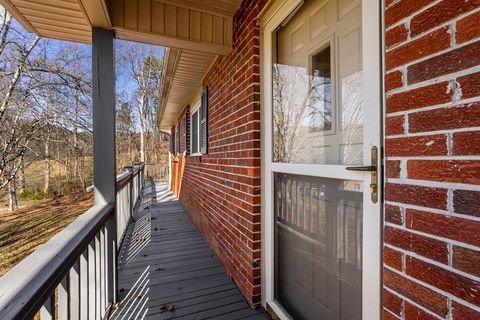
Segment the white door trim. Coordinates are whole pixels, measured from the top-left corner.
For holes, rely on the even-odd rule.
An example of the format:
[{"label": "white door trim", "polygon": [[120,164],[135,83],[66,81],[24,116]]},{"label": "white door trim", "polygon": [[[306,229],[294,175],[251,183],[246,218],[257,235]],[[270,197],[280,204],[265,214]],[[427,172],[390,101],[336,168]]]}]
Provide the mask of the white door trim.
[{"label": "white door trim", "polygon": [[[272,84],[272,34],[279,24],[301,4],[303,0],[285,0],[274,2],[263,17],[261,23],[261,95],[262,121],[261,125],[262,135],[262,275],[262,305],[270,308],[282,319],[289,319],[288,315],[274,299],[274,269],[273,246],[274,242],[273,191],[273,175],[276,171],[306,174],[301,165],[272,163],[272,116],[271,109],[272,101],[271,96]],[[364,126],[364,157],[365,165],[370,165],[370,148],[375,145],[381,150],[382,140],[382,69],[381,4],[379,0],[362,0],[362,35],[364,94],[364,117],[379,125]],[[383,190],[382,179],[383,173],[379,171],[378,175],[379,201],[375,204],[371,201],[367,183],[364,194],[363,251],[363,271],[362,320],[381,320],[382,266],[382,198]],[[356,173],[348,172],[340,166],[319,166],[318,175],[326,177],[339,177],[339,170],[344,179],[362,180],[362,173]],[[382,159],[379,152],[377,167],[382,169]],[[312,176],[312,171],[307,173]]]}]

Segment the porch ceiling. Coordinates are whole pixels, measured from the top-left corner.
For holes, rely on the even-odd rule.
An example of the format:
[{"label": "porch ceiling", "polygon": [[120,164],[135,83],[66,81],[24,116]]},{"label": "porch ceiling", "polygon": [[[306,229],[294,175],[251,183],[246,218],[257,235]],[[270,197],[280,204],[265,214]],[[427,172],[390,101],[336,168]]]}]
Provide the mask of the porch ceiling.
[{"label": "porch ceiling", "polygon": [[158,127],[162,129],[169,129],[177,123],[179,113],[183,110],[184,107],[193,101],[201,88],[203,78],[217,56],[213,54],[197,52],[189,50],[182,50],[167,48],[164,63],[162,87],[160,93],[157,123]]},{"label": "porch ceiling", "polygon": [[241,4],[241,0],[0,0],[1,4],[29,31],[44,37],[86,43],[91,43],[91,27],[98,27],[114,30],[117,38],[215,54],[226,54],[231,50],[232,38],[232,17]]}]

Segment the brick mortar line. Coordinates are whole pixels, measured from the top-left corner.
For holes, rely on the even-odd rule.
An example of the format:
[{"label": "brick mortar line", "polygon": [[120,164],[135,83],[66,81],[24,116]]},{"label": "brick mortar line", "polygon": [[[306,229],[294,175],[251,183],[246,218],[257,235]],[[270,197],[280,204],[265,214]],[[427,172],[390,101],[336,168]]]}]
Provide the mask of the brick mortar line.
[{"label": "brick mortar line", "polygon": [[[387,27],[384,25],[385,32],[389,31],[402,24],[409,23],[410,25],[411,19],[415,17],[420,13],[427,10],[432,7],[442,2],[444,0],[437,0],[430,3],[411,13],[403,18],[399,20]],[[480,11],[478,8],[477,8],[457,16],[439,25],[433,27],[427,30],[426,30],[411,39],[415,39],[422,36],[439,27],[442,27],[450,23],[455,22],[455,23],[472,14]],[[389,6],[383,13],[385,15],[386,11],[391,10]],[[407,33],[410,39],[410,32]]]},{"label": "brick mortar line", "polygon": [[384,265],[385,268],[391,271],[404,278],[421,285],[433,291],[442,295],[451,300],[468,307],[478,312],[480,312],[480,307],[479,307],[461,299],[451,294],[431,285],[404,273],[397,270],[387,265]]},{"label": "brick mortar line", "polygon": [[[408,17],[415,16],[416,14],[421,12],[439,3],[444,0],[439,0],[435,1],[432,1],[432,3],[427,4],[420,8],[412,12],[406,17],[399,20],[390,26],[390,27],[395,25],[406,19]],[[394,7],[394,3],[395,4],[402,1],[398,0],[394,2],[389,6],[384,8],[385,10],[383,14],[385,15],[386,11],[389,10]]]},{"label": "brick mortar line", "polygon": [[[220,133],[213,134],[209,137],[212,139],[217,136],[222,134],[226,134],[226,135],[230,134],[236,130],[240,129],[238,128],[240,127],[235,127],[225,131],[221,131]],[[261,130],[255,129],[250,129],[242,132],[243,133],[259,132]],[[248,125],[249,124],[254,123],[259,120],[253,120],[248,122],[247,121],[244,125],[243,123],[242,126]],[[240,134],[242,133],[234,133],[235,136]],[[249,115],[253,113],[254,112],[250,112],[246,115]],[[257,113],[258,113],[258,111],[254,111]]]},{"label": "brick mortar line", "polygon": [[[477,222],[480,222],[480,217],[478,217],[467,215],[460,214],[452,212],[445,210],[436,209],[432,208],[419,206],[393,201],[386,201],[385,204],[390,205],[401,207],[403,209],[409,209],[422,211],[431,213],[440,214],[445,216],[454,217]],[[405,225],[405,220],[404,222],[402,225]],[[390,222],[385,222],[388,223]]]},{"label": "brick mortar line", "polygon": [[[255,91],[245,95],[245,97],[239,102],[234,102],[236,98],[240,96],[242,94],[248,89],[253,86],[256,85],[260,86],[260,84],[255,82],[253,83],[239,91],[237,94],[226,101],[215,101],[215,98],[210,101],[212,105],[227,105],[231,103],[234,106],[247,99],[258,93]],[[247,104],[244,105],[240,108],[237,111],[241,110],[249,106],[254,103],[260,103],[260,101],[252,101]],[[224,112],[219,113],[217,117],[224,117],[227,112],[228,109],[222,108],[220,109]],[[237,86],[242,86],[244,82],[248,80],[249,79],[246,80]],[[217,110],[213,110],[211,111],[215,111]]]},{"label": "brick mortar line", "polygon": [[405,184],[410,185],[427,187],[434,188],[448,189],[463,190],[476,191],[480,191],[480,185],[476,184],[470,184],[450,182],[445,182],[430,180],[421,180],[413,179],[405,178],[407,179],[395,178],[387,178],[389,183],[394,184]]},{"label": "brick mortar line", "polygon": [[[222,164],[218,164],[208,163],[208,165],[212,165],[221,166],[227,168],[244,168],[248,169],[255,168],[260,168],[260,166],[250,165],[238,165]],[[232,173],[233,175],[237,175],[238,174]],[[207,164],[202,162],[202,164]],[[228,157],[227,159],[229,159]]]},{"label": "brick mortar line", "polygon": [[[261,86],[260,82],[252,81],[252,78],[256,77],[260,77],[260,73],[253,72],[241,82],[237,85],[234,85],[232,80],[232,84],[228,85],[228,88],[223,88],[227,85],[225,83],[218,89],[219,91],[208,100],[211,99],[212,105],[221,104],[226,104],[233,101],[241,94],[245,92],[245,91],[253,86]],[[223,95],[220,91],[222,88],[229,93],[231,93],[235,90],[246,84],[246,87],[240,90],[233,96],[229,94],[228,96]],[[248,94],[245,94],[245,98],[250,97],[257,92],[252,92]],[[256,64],[249,67],[252,68],[260,65]],[[217,81],[221,81],[223,79],[217,79]],[[248,60],[244,65],[249,63]],[[244,66],[237,68],[240,69]],[[210,81],[213,82],[215,81]]]},{"label": "brick mortar line", "polygon": [[[211,148],[218,148],[227,146],[236,145],[243,143],[245,143],[256,142],[261,141],[261,138],[257,139],[247,139],[244,141],[235,142],[224,144],[208,146]],[[217,142],[221,142],[223,140],[239,137],[242,135],[247,134],[254,132],[261,132],[257,130],[254,131],[238,134],[234,136],[223,138],[216,138],[218,139],[214,142],[209,141],[209,144]]]},{"label": "brick mortar line", "polygon": [[[226,152],[243,152],[254,151],[258,151],[258,148],[248,148],[250,149],[245,149],[234,151],[225,151],[211,152],[209,149],[207,154],[201,156],[206,156],[213,155],[222,154]],[[261,157],[237,157],[234,159],[261,159]],[[218,158],[219,159],[229,159],[231,158],[221,157],[223,158]],[[191,157],[198,157],[196,156],[188,155]],[[218,159],[216,158],[218,157],[212,157],[212,159]]]},{"label": "brick mortar line", "polygon": [[[253,119],[249,121],[241,121],[241,119],[245,118],[253,114],[261,114],[261,110],[253,110],[241,116],[236,118],[233,120],[226,123],[220,122],[218,121],[224,120],[226,116],[216,118],[213,117],[209,120],[214,123],[210,124],[211,125],[220,123],[221,125],[222,126],[215,127],[214,130],[218,130],[223,132],[224,128],[228,125],[232,123],[237,121],[243,125],[252,123],[261,122],[261,120]],[[251,104],[255,104],[259,102],[251,102]]]},{"label": "brick mortar line", "polygon": [[[208,182],[211,182],[224,187],[228,189],[228,190],[232,190],[237,192],[243,195],[252,196],[257,196],[235,188],[226,186],[225,185],[220,183],[221,182],[212,182],[214,181],[207,179],[210,177],[218,177],[213,174],[205,173],[206,177],[202,177],[202,175],[191,175],[194,177],[199,177],[204,180]],[[222,179],[230,182],[235,183],[235,181],[230,180],[226,179]],[[189,180],[193,183],[195,183],[194,179],[187,179]],[[240,184],[243,186],[249,186],[251,185],[245,184]],[[256,205],[250,204],[252,206],[257,207],[260,205]],[[232,195],[229,196],[236,198]],[[219,188],[215,187],[213,188],[217,189]],[[245,208],[241,210],[245,211]],[[217,171],[220,172],[222,171]]]},{"label": "brick mortar line", "polygon": [[433,32],[435,32],[447,26],[450,26],[451,38],[452,39],[451,46],[454,47],[457,45],[456,40],[456,26],[459,21],[469,16],[480,12],[480,8],[477,8],[462,14],[452,19],[442,23],[429,29],[424,31],[416,36],[412,37],[411,36],[410,24],[411,20],[415,15],[408,16],[400,21],[404,21],[401,23],[396,22],[395,25],[392,25],[385,29],[385,36],[388,31],[392,30],[401,25],[404,24],[407,32],[407,39],[402,42],[394,44],[394,45],[387,48],[385,45],[385,53],[389,52],[404,45],[415,41]]},{"label": "brick mortar line", "polygon": [[[480,161],[480,155],[468,156],[453,155],[431,156],[427,155],[423,156],[417,156],[408,155],[404,156],[386,156],[385,158],[388,160],[429,160],[436,161],[434,160],[447,161]],[[391,179],[399,179],[397,178],[388,178]],[[396,140],[394,139],[386,139],[389,140]],[[414,137],[407,137],[410,138],[416,138]],[[400,139],[402,138],[401,136]]]},{"label": "brick mortar line", "polygon": [[[468,106],[480,102],[480,96],[459,100],[452,100],[446,103],[430,105],[430,106],[423,107],[393,112],[387,113],[385,109],[385,118],[403,115],[408,116],[412,114],[440,109],[453,108],[457,107]],[[385,108],[386,110],[386,105]]]},{"label": "brick mortar line", "polygon": [[[253,114],[261,114],[261,111],[259,110],[254,110],[256,111],[252,111],[242,116],[231,121],[232,122],[225,123],[218,127],[213,130],[220,130],[220,131],[224,130],[225,127],[233,122],[237,121],[243,125],[253,123],[261,123],[261,120],[258,120],[254,119],[247,122],[243,121],[240,121],[244,118]],[[210,119],[210,121],[214,122],[214,119]],[[256,102],[251,102],[254,103],[258,103]]]},{"label": "brick mortar line", "polygon": [[[426,233],[412,229],[407,228],[406,226],[394,224],[389,222],[385,222],[383,226],[388,226],[400,230],[407,231],[411,233],[443,242],[443,243],[450,244],[464,248],[470,249],[475,251],[479,251],[480,247],[466,243],[451,239],[445,238],[438,236]],[[469,275],[468,277],[475,281],[480,282],[480,277],[476,276]],[[383,245],[387,244],[385,241]],[[445,264],[439,264],[446,266]],[[462,271],[458,271],[462,273]]]},{"label": "brick mortar line", "polygon": [[[222,220],[220,220],[216,219],[221,226],[227,227],[227,225],[221,221],[227,221],[228,226],[229,226],[233,229],[237,230],[238,232],[246,237],[253,243],[257,242],[253,240],[242,231],[237,228],[237,227],[233,226],[229,220],[222,217]],[[261,223],[252,223],[247,220],[240,215],[235,213],[233,213],[234,216],[245,221],[247,221],[248,224],[253,227],[257,226],[257,227],[261,226]],[[243,227],[252,233],[252,235],[261,233],[261,231],[253,232],[255,231],[250,231],[250,229],[239,222],[237,222]],[[215,201],[217,205],[215,205],[218,211],[224,212],[226,210],[222,210],[222,208],[218,206],[219,202]],[[213,205],[213,204],[210,200],[208,204]],[[234,237],[239,240],[241,239],[236,236]],[[254,250],[249,248],[250,252]],[[209,215],[210,219],[213,215]],[[221,217],[222,216],[216,215],[217,217]]]},{"label": "brick mortar line", "polygon": [[390,310],[388,309],[384,306],[383,305],[383,310],[388,313],[396,319],[400,320],[404,318],[402,317],[400,317],[394,313]]},{"label": "brick mortar line", "polygon": [[[399,42],[389,47],[385,45],[385,49],[384,53],[388,53],[393,51],[396,49],[400,48],[405,45],[412,43],[420,39],[425,36],[438,31],[443,28],[450,27],[448,33],[450,33],[451,39],[455,39],[455,34],[452,30],[452,23],[457,23],[453,19],[436,26],[413,37],[412,38],[410,34],[411,32],[410,28],[410,24],[403,23],[407,32],[407,38],[403,42]],[[394,28],[389,29],[384,32],[386,37],[387,32],[394,29]],[[450,48],[452,48],[452,40],[450,43]],[[401,25],[400,23],[397,27]]]},{"label": "brick mortar line", "polygon": [[[414,65],[440,56],[444,54],[449,53],[457,49],[460,49],[464,47],[480,41],[479,37],[474,39],[463,43],[462,42],[461,46],[451,47],[445,50],[437,52],[431,55],[422,57],[418,59],[410,61],[406,63],[391,69],[385,70],[386,74],[395,71],[405,72],[405,76],[407,76],[408,68],[409,67]],[[406,83],[401,87],[420,87],[428,84],[441,82],[444,79],[449,76],[451,77],[452,74],[465,72],[466,70],[477,69],[479,65],[472,67],[448,73],[449,74],[440,75],[431,79],[421,81],[410,84]],[[390,90],[389,92],[399,89],[398,88]]]},{"label": "brick mortar line", "polygon": [[389,139],[398,138],[409,138],[430,136],[433,135],[450,134],[466,132],[475,132],[480,131],[480,127],[463,127],[465,128],[460,128],[445,130],[430,131],[422,132],[408,133],[392,135],[385,136],[385,140]]},{"label": "brick mortar line", "polygon": [[[429,310],[417,303],[405,296],[401,295],[401,293],[397,292],[390,288],[385,285],[384,284],[383,288],[390,293],[403,300],[411,304],[425,312],[435,317],[437,319],[444,320],[447,318],[443,318]],[[404,319],[405,313],[405,308],[403,305],[402,309],[403,311],[401,319]],[[384,265],[385,267],[389,267],[388,269],[390,270],[390,266]],[[390,313],[394,314],[391,312],[390,312]]]},{"label": "brick mortar line", "polygon": [[[384,289],[398,298],[399,298],[413,305],[419,309],[423,311],[424,311],[430,315],[435,316],[436,320],[437,319],[445,320],[446,319],[439,316],[439,315],[427,309],[423,306],[412,300],[407,297],[404,296],[400,293],[384,285],[383,288]],[[402,316],[402,320],[404,315],[405,317],[405,306],[403,306],[402,309],[403,311]],[[385,267],[389,267],[388,269],[390,270],[390,266],[384,265]],[[393,314],[395,313],[389,312]]]},{"label": "brick mortar line", "polygon": [[[252,204],[247,202],[235,196],[229,194],[217,187],[211,187],[216,190],[214,191],[220,192],[225,195],[229,195],[229,196],[238,200],[241,202],[253,207],[259,207],[262,205]],[[229,202],[230,204],[251,216],[261,215],[259,214],[253,214],[248,210],[243,208],[236,205],[231,202]],[[257,225],[261,225],[261,222],[252,222],[248,220],[240,215],[236,213],[234,213],[235,215],[244,220],[250,225],[254,226]],[[203,177],[200,178],[221,186],[225,186],[221,184],[208,179]],[[234,190],[239,192],[245,194],[245,193],[235,189],[229,188],[231,187],[225,187],[230,190]],[[214,192],[212,191],[211,191],[207,189],[207,192]],[[227,200],[222,197],[221,198],[223,200]],[[220,202],[216,201],[214,201],[218,203]]]},{"label": "brick mortar line", "polygon": [[[480,65],[475,66],[453,72],[443,75],[427,80],[418,83],[408,84],[406,78],[402,80],[402,86],[391,90],[385,93],[385,96],[388,97],[399,93],[408,92],[417,89],[423,88],[427,86],[449,81],[454,81],[461,77],[472,74],[480,72]],[[403,70],[391,70],[394,71],[401,71],[403,76]],[[407,70],[405,70],[405,75],[406,77]],[[463,100],[468,100],[472,98],[470,98]],[[406,66],[405,64],[400,67]],[[428,56],[427,58],[427,59],[431,56]],[[477,41],[480,41],[478,38]]]},{"label": "brick mortar line", "polygon": [[[225,178],[220,178],[226,181],[242,185],[243,186],[252,187],[252,185],[247,183],[243,183],[229,179]],[[240,174],[228,173],[228,175],[231,175],[239,177],[246,177],[252,179],[260,179],[260,177],[254,177],[242,175]],[[225,173],[225,172],[221,170],[217,170],[209,168],[204,167],[201,169],[204,169],[215,172]],[[220,177],[206,172],[202,172],[204,173],[210,177],[214,177],[216,178]],[[244,194],[251,195],[253,195],[242,191],[241,191],[237,189],[233,189],[229,187],[230,189],[238,191]],[[200,175],[196,175],[194,176],[198,176]],[[211,181],[213,180],[209,180],[207,181]],[[253,188],[257,188],[256,186]],[[257,187],[260,188],[260,186]]]},{"label": "brick mortar line", "polygon": [[[233,242],[234,243],[240,243],[244,244],[244,242],[238,237],[233,233],[230,233],[226,236],[222,235],[218,233],[214,233],[213,236],[214,237],[219,240],[225,241],[229,243]],[[224,227],[227,227],[227,225],[235,229],[241,234],[245,236],[247,236],[246,235],[236,228],[232,226],[228,219],[224,219],[226,218],[218,215],[213,217],[214,218],[216,222],[213,226],[210,223],[208,226],[209,229],[212,229],[216,225],[220,225]],[[242,254],[235,256],[238,260],[239,256],[241,260],[247,264],[245,265],[250,265],[250,261],[247,261],[244,259]],[[238,251],[234,246],[234,252],[238,253],[239,252],[243,252],[240,247],[241,246],[236,246],[238,247],[240,251]],[[251,250],[247,245],[247,247],[251,253],[258,252],[255,250]],[[248,253],[244,252],[245,255],[248,255]],[[202,215],[204,219],[204,217],[206,216]],[[254,258],[249,257],[252,259]],[[212,218],[212,216],[209,217]],[[221,218],[221,220],[218,219]]]}]

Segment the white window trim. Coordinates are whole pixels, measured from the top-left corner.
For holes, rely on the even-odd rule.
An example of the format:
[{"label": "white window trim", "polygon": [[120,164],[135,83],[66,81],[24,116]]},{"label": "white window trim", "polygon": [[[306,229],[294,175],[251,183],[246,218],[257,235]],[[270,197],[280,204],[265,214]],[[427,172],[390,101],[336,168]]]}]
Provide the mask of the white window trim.
[{"label": "white window trim", "polygon": [[[190,151],[190,156],[195,157],[201,156],[203,155],[200,151],[200,136],[199,132],[200,128],[200,116],[199,111],[201,104],[201,99],[199,99],[195,105],[190,111],[190,147],[189,145]],[[194,154],[192,150],[193,132],[193,114],[197,112],[197,131],[198,129],[197,136],[197,145],[198,151]]]}]

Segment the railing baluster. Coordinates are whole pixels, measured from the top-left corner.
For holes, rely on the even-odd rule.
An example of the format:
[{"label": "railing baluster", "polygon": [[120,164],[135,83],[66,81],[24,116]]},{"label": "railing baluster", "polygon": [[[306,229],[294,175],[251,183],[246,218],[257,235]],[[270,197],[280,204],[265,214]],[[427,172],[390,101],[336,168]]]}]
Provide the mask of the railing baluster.
[{"label": "railing baluster", "polygon": [[105,246],[104,227],[102,227],[99,233],[99,246],[100,272],[100,308],[101,316],[103,317],[104,310],[106,309],[105,294],[105,258],[104,260],[105,254]]},{"label": "railing baluster", "polygon": [[133,199],[133,180],[131,179],[128,184],[128,196],[129,202],[128,200],[129,208],[129,217],[130,219],[133,215],[134,206]]},{"label": "railing baluster", "polygon": [[80,320],[87,320],[89,313],[89,281],[88,270],[89,272],[88,265],[88,247],[82,254],[79,259],[80,285],[79,297],[80,313]]},{"label": "railing baluster", "polygon": [[[6,292],[0,296],[0,319],[33,318],[32,312],[37,311],[40,320],[58,319],[67,320],[91,320],[101,319],[117,300],[117,272],[116,268],[117,242],[121,239],[141,195],[144,182],[144,164],[138,164],[130,174],[123,174],[117,178],[117,198],[116,209],[113,204],[96,205],[51,239],[47,244],[36,251],[0,279],[0,292]],[[39,310],[35,308],[40,297],[49,297]],[[30,281],[30,276],[34,277],[36,281]],[[17,275],[26,274],[24,279]]]},{"label": "railing baluster", "polygon": [[109,241],[106,227],[103,227],[104,238],[103,251],[104,270],[103,279],[103,284],[104,288],[103,293],[103,298],[104,302],[103,306],[104,310],[106,310],[110,302],[108,299],[108,294],[109,286],[108,288],[109,282],[108,284],[109,270],[110,264],[108,258],[108,241]]},{"label": "railing baluster", "polygon": [[79,258],[72,267],[69,271],[68,276],[68,285],[69,307],[69,318],[67,319],[74,320],[80,320],[80,258]]},{"label": "railing baluster", "polygon": [[95,240],[91,240],[93,241],[89,244],[88,251],[88,315],[88,319],[96,319],[96,313],[95,315],[96,310],[95,305],[96,300],[95,271]]},{"label": "railing baluster", "polygon": [[40,320],[51,320],[55,319],[55,291],[54,291],[45,302],[43,306],[41,307],[40,312]]},{"label": "railing baluster", "polygon": [[58,319],[62,320],[66,320],[69,319],[69,289],[68,278],[69,277],[65,276],[60,283],[57,288],[58,292]]},{"label": "railing baluster", "polygon": [[107,286],[107,299],[108,303],[112,304],[116,303],[117,299],[117,284],[116,261],[117,241],[116,243],[117,236],[117,232],[115,224],[115,216],[111,216],[106,222],[105,229],[105,235],[107,240],[106,245],[107,277],[106,276]]},{"label": "railing baluster", "polygon": [[101,275],[100,270],[100,243],[99,234],[97,233],[94,239],[95,244],[94,248],[95,258],[95,294],[96,292],[95,299],[96,315],[96,319],[100,319],[102,315],[101,313],[100,290]]}]

